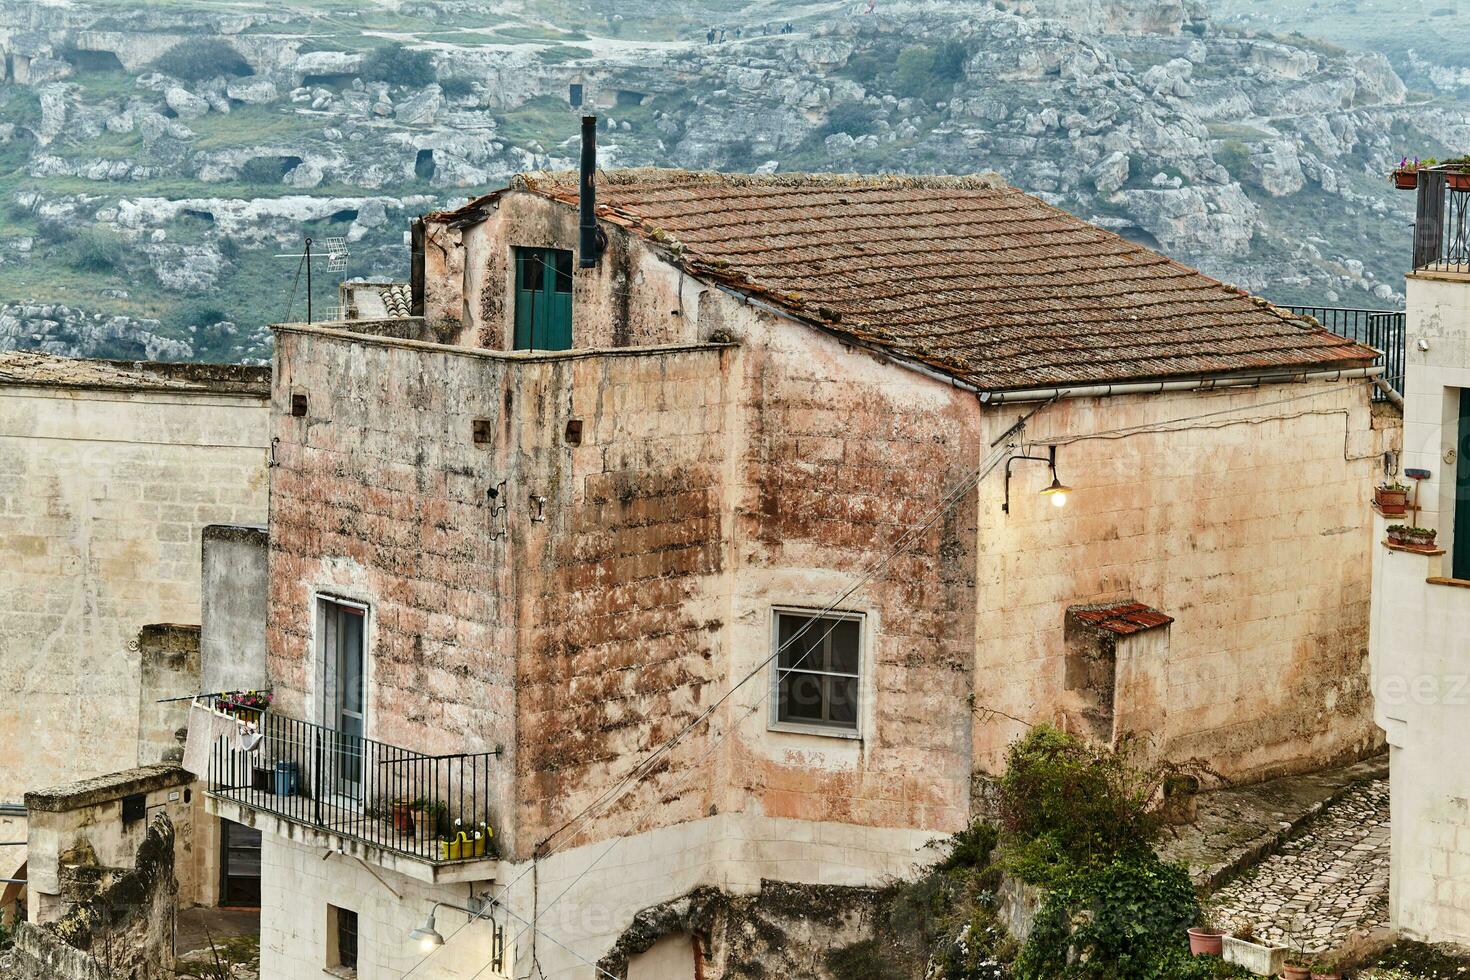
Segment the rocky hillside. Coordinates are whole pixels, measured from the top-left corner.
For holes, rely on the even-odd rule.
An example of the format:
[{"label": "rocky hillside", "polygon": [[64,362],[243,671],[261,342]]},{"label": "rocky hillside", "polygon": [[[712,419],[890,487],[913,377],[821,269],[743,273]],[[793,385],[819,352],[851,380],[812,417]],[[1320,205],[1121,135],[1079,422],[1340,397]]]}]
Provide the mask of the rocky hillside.
[{"label": "rocky hillside", "polygon": [[309,4],[0,0],[0,345],[100,355],[241,360],[269,356],[269,322],[306,316],[301,240],[348,251],[345,271],[314,263],[313,315],[329,314],[342,276],[406,276],[408,217],[497,186],[518,169],[573,165],[578,101],[603,115],[603,164],[760,169],[1002,173],[1014,184],[1226,279],[1283,302],[1384,307],[1398,304],[1413,204],[1383,177],[1399,156],[1470,151],[1470,109],[1445,92],[1412,93],[1385,56],[1213,23],[1198,0],[1001,0],[997,2],[749,3],[721,0],[671,7],[638,0],[596,6],[563,0],[409,0],[379,7],[334,0]]}]

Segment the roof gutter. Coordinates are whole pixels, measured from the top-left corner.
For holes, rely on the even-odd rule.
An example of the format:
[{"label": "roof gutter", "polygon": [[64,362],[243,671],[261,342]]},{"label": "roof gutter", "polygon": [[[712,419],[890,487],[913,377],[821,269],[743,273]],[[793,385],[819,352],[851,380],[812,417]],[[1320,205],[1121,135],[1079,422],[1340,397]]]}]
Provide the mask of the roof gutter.
[{"label": "roof gutter", "polygon": [[1114,395],[1151,394],[1173,391],[1207,391],[1219,388],[1259,386],[1263,384],[1376,378],[1384,372],[1383,366],[1301,372],[1279,372],[1255,375],[1223,376],[1199,376],[1183,379],[1000,391],[981,389],[921,362],[898,355],[888,349],[865,341],[816,321],[801,317],[731,286],[701,278],[700,280],[744,303],[781,318],[820,330],[843,343],[854,346],[946,385],[976,394],[983,406],[1071,398],[1105,397]]},{"label": "roof gutter", "polygon": [[1270,373],[1255,375],[1223,376],[1202,376],[1185,379],[1076,386],[1067,388],[1056,387],[1007,391],[988,391],[979,393],[982,404],[995,405],[1063,398],[1086,398],[1136,394],[1153,394],[1175,391],[1206,391],[1236,387],[1252,387],[1266,384],[1348,380],[1375,378],[1384,373],[1383,365],[1332,370]]}]

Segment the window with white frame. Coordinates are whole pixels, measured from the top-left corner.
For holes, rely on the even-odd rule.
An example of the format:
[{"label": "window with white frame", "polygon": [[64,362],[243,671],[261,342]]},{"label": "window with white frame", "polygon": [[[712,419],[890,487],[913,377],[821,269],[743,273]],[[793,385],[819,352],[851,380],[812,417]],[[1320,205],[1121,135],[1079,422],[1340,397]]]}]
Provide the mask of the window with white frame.
[{"label": "window with white frame", "polygon": [[817,614],[795,610],[778,610],[775,615],[774,640],[777,646],[774,675],[772,721],[777,727],[831,734],[854,735],[859,729],[861,689],[863,615],[842,613]]}]

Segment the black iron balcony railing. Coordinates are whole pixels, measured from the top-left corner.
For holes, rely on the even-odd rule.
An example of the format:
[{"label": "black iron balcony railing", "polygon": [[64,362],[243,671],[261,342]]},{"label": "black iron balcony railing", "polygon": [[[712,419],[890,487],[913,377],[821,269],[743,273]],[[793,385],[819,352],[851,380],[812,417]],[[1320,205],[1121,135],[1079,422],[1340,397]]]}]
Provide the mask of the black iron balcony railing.
[{"label": "black iron balcony railing", "polygon": [[1417,173],[1417,199],[1413,262],[1414,271],[1470,273],[1470,174],[1443,168],[1422,168]]},{"label": "black iron balcony railing", "polygon": [[[1406,316],[1403,311],[1297,306],[1289,306],[1291,312],[1313,317],[1331,332],[1382,351],[1375,363],[1383,367],[1383,380],[1402,396],[1404,389],[1405,339]],[[1374,400],[1387,400],[1386,394],[1375,388]]]},{"label": "black iron balcony railing", "polygon": [[209,792],[216,797],[393,852],[437,863],[481,859],[495,855],[495,845],[490,816],[488,780],[492,753],[429,755],[265,711],[257,712],[228,707],[224,709],[255,723],[260,739],[252,748],[249,736],[220,736],[212,747],[208,768]]}]

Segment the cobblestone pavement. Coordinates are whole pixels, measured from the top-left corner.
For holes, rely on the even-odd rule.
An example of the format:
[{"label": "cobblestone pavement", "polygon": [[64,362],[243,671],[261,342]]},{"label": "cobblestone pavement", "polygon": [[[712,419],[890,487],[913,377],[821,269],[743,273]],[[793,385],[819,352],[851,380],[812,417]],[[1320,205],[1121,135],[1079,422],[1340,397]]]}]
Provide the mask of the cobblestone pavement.
[{"label": "cobblestone pavement", "polygon": [[1379,778],[1351,789],[1287,842],[1280,851],[1215,893],[1211,904],[1227,929],[1243,918],[1253,923],[1258,937],[1319,952],[1333,948],[1350,934],[1386,924],[1389,875],[1389,783]]}]

